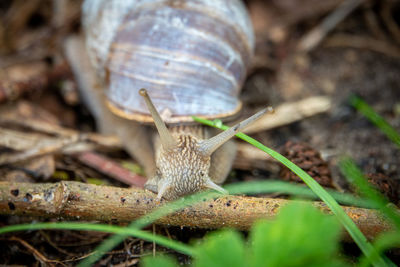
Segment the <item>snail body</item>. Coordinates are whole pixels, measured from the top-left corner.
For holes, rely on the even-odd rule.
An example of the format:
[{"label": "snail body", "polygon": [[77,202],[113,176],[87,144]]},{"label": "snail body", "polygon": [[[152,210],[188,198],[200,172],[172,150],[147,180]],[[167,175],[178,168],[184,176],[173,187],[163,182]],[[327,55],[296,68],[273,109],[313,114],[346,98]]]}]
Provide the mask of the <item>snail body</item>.
[{"label": "snail body", "polygon": [[[174,199],[207,188],[211,188],[224,192],[218,184],[222,183],[231,168],[234,152],[226,143],[235,133],[260,116],[259,113],[234,127],[211,138],[203,126],[194,125],[192,115],[213,119],[218,118],[226,120],[235,116],[241,108],[241,103],[238,97],[253,53],[254,37],[250,21],[243,4],[235,0],[86,0],[83,6],[83,20],[87,52],[97,84],[89,86],[88,101],[101,107],[92,108],[95,118],[109,129],[117,133],[131,154],[143,164],[150,178],[144,187],[158,193],[158,198]],[[154,151],[145,145],[150,142],[145,124],[154,122],[158,131]],[[143,154],[154,154],[155,160],[148,157]],[[104,91],[93,89],[100,86]]]}]

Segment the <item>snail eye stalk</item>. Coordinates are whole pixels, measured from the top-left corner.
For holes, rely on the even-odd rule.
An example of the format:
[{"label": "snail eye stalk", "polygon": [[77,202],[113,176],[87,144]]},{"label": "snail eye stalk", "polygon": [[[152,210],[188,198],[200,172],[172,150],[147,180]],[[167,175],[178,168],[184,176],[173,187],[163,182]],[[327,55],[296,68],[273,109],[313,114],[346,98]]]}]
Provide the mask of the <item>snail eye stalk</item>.
[{"label": "snail eye stalk", "polygon": [[222,145],[230,139],[236,134],[258,119],[264,114],[269,111],[270,111],[270,108],[265,108],[252,116],[241,122],[213,137],[207,140],[202,141],[200,145],[200,149],[204,155],[208,155],[209,156]]},{"label": "snail eye stalk", "polygon": [[171,134],[165,124],[160,115],[156,109],[149,96],[147,92],[147,90],[143,88],[139,90],[139,94],[143,97],[145,101],[149,111],[153,119],[158,132],[160,136],[161,143],[163,147],[165,150],[169,150],[177,146],[177,142]]}]

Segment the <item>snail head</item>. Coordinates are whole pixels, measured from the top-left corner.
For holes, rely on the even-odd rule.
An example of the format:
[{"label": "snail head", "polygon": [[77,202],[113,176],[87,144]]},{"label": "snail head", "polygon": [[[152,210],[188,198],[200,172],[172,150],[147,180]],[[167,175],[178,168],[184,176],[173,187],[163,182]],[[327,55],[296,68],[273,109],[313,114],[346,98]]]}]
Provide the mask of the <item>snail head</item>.
[{"label": "snail head", "polygon": [[269,109],[264,109],[245,120],[211,138],[206,140],[202,140],[189,133],[181,134],[174,134],[169,131],[153,104],[146,90],[142,88],[138,93],[144,97],[147,106],[151,114],[160,137],[161,146],[156,155],[156,165],[157,169],[156,174],[152,181],[156,183],[156,188],[148,188],[158,193],[157,198],[175,199],[185,195],[206,189],[213,189],[225,194],[228,192],[213,182],[212,177],[209,177],[209,172],[211,156],[218,148],[230,139],[237,133],[266,113]]}]

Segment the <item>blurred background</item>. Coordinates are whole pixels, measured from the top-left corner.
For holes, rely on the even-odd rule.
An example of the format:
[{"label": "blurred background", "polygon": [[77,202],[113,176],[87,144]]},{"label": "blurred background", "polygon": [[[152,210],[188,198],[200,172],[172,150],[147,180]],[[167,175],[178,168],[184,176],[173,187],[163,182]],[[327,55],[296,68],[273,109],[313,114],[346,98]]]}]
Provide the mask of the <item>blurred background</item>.
[{"label": "blurred background", "polygon": [[[350,104],[351,97],[355,95],[360,97],[370,105],[396,129],[400,129],[400,0],[248,0],[244,1],[249,11],[256,35],[256,49],[253,62],[241,94],[244,103],[243,118],[266,106],[272,106],[277,110],[278,122],[256,126],[250,134],[266,145],[282,153],[305,170],[322,185],[344,192],[352,191],[341,176],[337,166],[338,159],[344,155],[350,155],[368,176],[371,182],[394,203],[398,204],[400,150]],[[101,139],[94,148],[100,159],[94,162],[76,151],[88,151],[90,146],[70,153],[58,143],[44,146],[52,151],[31,161],[21,162],[14,152],[27,150],[39,142],[45,142],[51,134],[66,134],[67,129],[81,133],[96,132],[96,127],[93,118],[81,100],[79,90],[63,51],[64,42],[68,36],[81,33],[81,0],[1,0],[0,8],[0,179],[9,181],[42,182],[73,180],[99,184],[127,185],[123,177],[131,175],[123,172],[110,173],[97,167],[112,160],[118,168],[127,168],[139,175],[143,175],[140,166],[132,160],[121,147],[109,149],[119,141],[112,140],[108,148],[105,139]],[[228,182],[268,179],[280,179],[298,183],[302,181],[289,171],[241,142],[233,171]],[[85,239],[89,247],[103,238],[102,234],[68,236],[60,231],[54,238],[73,243],[83,243]],[[3,241],[1,257],[8,257],[10,263],[19,262],[18,257],[26,253],[26,248],[10,247]],[[48,237],[31,236],[33,243],[47,248],[52,246]],[[2,225],[18,222],[25,219],[8,217],[0,219]],[[32,123],[40,121],[52,124],[54,128],[45,130]],[[30,133],[29,140],[23,134],[19,140],[17,133]],[[63,253],[53,247],[49,253]],[[305,102],[311,99],[315,102]]]}]

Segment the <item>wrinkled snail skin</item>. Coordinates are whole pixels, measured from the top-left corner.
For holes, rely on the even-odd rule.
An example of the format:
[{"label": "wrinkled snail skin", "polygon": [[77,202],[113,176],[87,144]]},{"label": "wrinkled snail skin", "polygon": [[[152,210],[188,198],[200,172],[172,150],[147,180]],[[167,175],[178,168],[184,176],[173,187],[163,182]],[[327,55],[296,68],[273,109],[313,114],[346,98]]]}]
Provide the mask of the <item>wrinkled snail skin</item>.
[{"label": "wrinkled snail skin", "polygon": [[203,139],[196,136],[190,128],[195,127],[185,127],[191,132],[179,131],[183,127],[173,127],[170,131],[166,126],[147,93],[146,89],[142,89],[138,92],[145,100],[147,106],[153,118],[160,137],[160,143],[156,148],[156,165],[157,171],[154,177],[146,183],[146,188],[158,193],[157,198],[173,199],[208,188],[216,190],[222,193],[228,193],[214,182],[222,177],[211,176],[215,173],[210,172],[211,159],[211,155],[218,149],[228,141],[237,133],[266,113],[267,109],[262,110],[249,118],[239,123],[227,130],[215,136],[208,139]]},{"label": "wrinkled snail skin", "polygon": [[[204,127],[193,124],[192,115],[213,119],[218,118],[227,120],[238,114],[242,105],[238,97],[252,57],[254,48],[254,36],[249,17],[243,4],[236,0],[85,0],[83,7],[83,21],[87,54],[99,84],[104,90],[100,98],[102,124],[125,124],[123,131],[114,129],[124,143],[149,141],[140,139],[130,140],[125,139],[136,135],[125,134],[128,130],[143,132],[134,128],[155,122],[158,134],[154,141],[155,167],[146,167],[150,178],[146,184],[147,188],[157,193],[159,198],[174,199],[207,188],[225,192],[218,184],[222,183],[230,170],[235,153],[234,146],[227,141],[239,130],[246,126],[242,122],[235,130],[207,139],[210,135]],[[132,143],[127,149],[138,161],[146,153],[152,153],[152,148],[147,151],[137,151]],[[246,124],[256,119],[252,117]],[[137,136],[142,139],[143,134]]]}]

